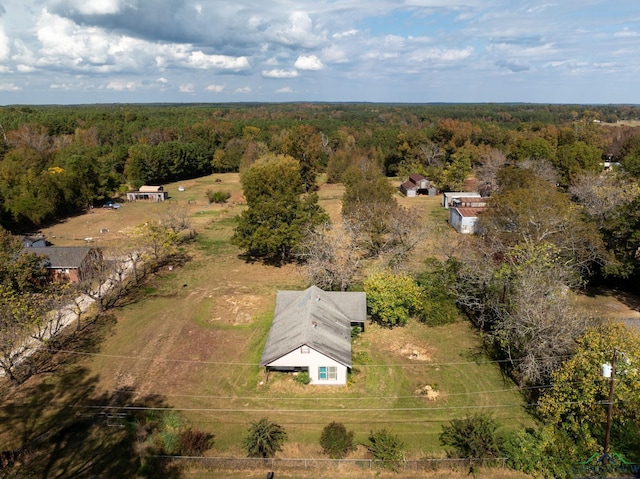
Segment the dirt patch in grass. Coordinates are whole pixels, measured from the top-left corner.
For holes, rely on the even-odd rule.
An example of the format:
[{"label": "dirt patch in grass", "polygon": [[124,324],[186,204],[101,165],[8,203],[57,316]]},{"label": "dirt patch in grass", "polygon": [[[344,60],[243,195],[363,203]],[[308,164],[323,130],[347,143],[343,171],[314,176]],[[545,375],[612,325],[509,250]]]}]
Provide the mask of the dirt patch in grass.
[{"label": "dirt patch in grass", "polygon": [[432,360],[432,356],[433,346],[425,342],[419,341],[413,333],[413,327],[403,328],[395,328],[392,330],[373,324],[367,327],[367,332],[371,334],[376,345],[376,349],[385,352],[390,357],[413,361],[424,362],[428,362]]}]

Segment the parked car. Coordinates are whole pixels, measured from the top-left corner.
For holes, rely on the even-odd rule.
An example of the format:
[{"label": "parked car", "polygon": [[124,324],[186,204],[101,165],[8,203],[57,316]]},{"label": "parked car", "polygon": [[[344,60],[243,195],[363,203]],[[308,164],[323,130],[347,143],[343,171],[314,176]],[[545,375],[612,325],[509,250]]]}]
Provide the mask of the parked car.
[{"label": "parked car", "polygon": [[103,205],[103,208],[114,209],[118,209],[123,205],[109,201]]}]

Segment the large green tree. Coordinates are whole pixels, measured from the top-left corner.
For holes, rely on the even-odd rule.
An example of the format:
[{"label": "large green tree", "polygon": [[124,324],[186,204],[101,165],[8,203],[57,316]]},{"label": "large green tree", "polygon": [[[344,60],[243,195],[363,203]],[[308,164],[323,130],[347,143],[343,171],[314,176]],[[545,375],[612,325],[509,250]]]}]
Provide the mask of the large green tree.
[{"label": "large green tree", "polygon": [[241,181],[248,208],[238,216],[232,242],[239,247],[250,257],[260,258],[272,262],[286,262],[293,258],[294,250],[307,231],[317,225],[328,221],[328,217],[318,205],[318,198],[316,193],[305,193],[305,188],[300,172],[299,162],[289,156],[268,154],[264,156],[242,174]]},{"label": "large green tree", "polygon": [[531,171],[515,167],[508,167],[501,170],[499,176],[500,192],[491,197],[491,207],[480,216],[485,238],[498,245],[503,250],[520,243],[534,245],[549,243],[555,245],[562,260],[583,276],[592,274],[597,267],[604,264],[608,257],[602,238],[595,224],[589,221],[581,208],[571,201],[567,195]]},{"label": "large green tree", "polygon": [[588,329],[578,341],[576,354],[565,362],[563,366],[554,372],[552,386],[543,396],[540,401],[540,413],[545,420],[568,434],[571,439],[588,455],[599,450],[604,440],[610,383],[601,373],[601,364],[611,363],[615,351],[617,363],[614,392],[611,432],[611,450],[623,453],[629,460],[640,461],[637,445],[640,440],[640,374],[638,370],[640,366],[640,335],[634,330],[622,324],[606,324]]}]

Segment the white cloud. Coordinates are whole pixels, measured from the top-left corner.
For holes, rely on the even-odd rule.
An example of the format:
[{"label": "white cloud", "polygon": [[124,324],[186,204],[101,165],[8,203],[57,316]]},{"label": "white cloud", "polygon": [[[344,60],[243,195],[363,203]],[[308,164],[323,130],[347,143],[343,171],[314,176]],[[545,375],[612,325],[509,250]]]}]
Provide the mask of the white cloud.
[{"label": "white cloud", "polygon": [[125,70],[137,66],[138,60],[142,53],[154,46],[143,41],[107,32],[99,28],[79,26],[67,19],[51,14],[44,10],[41,15],[37,24],[37,37],[42,47],[35,62],[37,66],[59,68],[67,68],[84,71],[108,72]]},{"label": "white cloud", "polygon": [[239,57],[235,57],[223,55],[208,55],[200,51],[194,51],[196,52],[191,52],[186,61],[186,64],[199,69],[204,69],[215,68],[225,70],[239,71],[248,69],[250,66],[247,58],[243,56]]},{"label": "white cloud", "polygon": [[266,78],[275,78],[279,79],[286,78],[294,78],[298,76],[298,72],[295,70],[273,69],[268,71],[262,71],[262,76]]},{"label": "white cloud", "polygon": [[361,58],[365,60],[387,60],[396,58],[400,57],[398,52],[385,52],[374,50],[375,51],[370,51],[363,54]]},{"label": "white cloud", "polygon": [[291,89],[292,88],[287,86],[276,90],[275,92],[278,93],[291,93],[294,91]]},{"label": "white cloud", "polygon": [[348,37],[356,35],[359,31],[356,29],[350,29],[350,30],[333,34],[332,37],[337,39],[340,38]]},{"label": "white cloud", "polygon": [[0,61],[5,61],[9,58],[10,48],[10,42],[9,38],[5,33],[2,25],[0,25]]},{"label": "white cloud", "polygon": [[12,82],[0,82],[0,91],[17,91],[21,90],[21,87],[17,86]]},{"label": "white cloud", "polygon": [[156,80],[159,83],[163,84],[167,84],[168,82],[167,78],[161,77]]},{"label": "white cloud", "polygon": [[220,85],[210,84],[204,89],[207,91],[218,93],[220,93],[224,90],[225,86],[226,85]]},{"label": "white cloud", "polygon": [[628,27],[626,27],[622,29],[624,30],[619,31],[614,34],[614,37],[636,37],[640,36],[640,32],[630,30]]},{"label": "white cloud", "polygon": [[463,49],[445,49],[433,48],[423,51],[416,52],[412,57],[413,60],[418,61],[430,61],[449,62],[453,62],[465,59],[473,53],[473,48],[469,46]]},{"label": "white cloud", "polygon": [[190,84],[184,84],[179,86],[179,92],[184,93],[193,93],[194,91],[194,84],[192,83],[188,83]]},{"label": "white cloud", "polygon": [[325,61],[329,63],[344,63],[348,62],[348,55],[344,48],[340,47],[336,45],[332,45],[322,50],[322,56]]},{"label": "white cloud", "polygon": [[323,44],[326,39],[324,34],[315,34],[311,17],[305,12],[297,11],[290,14],[289,18],[289,22],[283,25],[279,23],[267,29],[268,36],[271,40],[285,45],[294,46],[300,46],[306,48],[314,48]]},{"label": "white cloud", "polygon": [[76,0],[72,2],[72,6],[82,14],[87,15],[104,15],[115,14],[120,11],[120,0]]},{"label": "white cloud", "polygon": [[487,48],[491,52],[495,52],[501,55],[514,55],[520,57],[536,57],[545,56],[556,51],[554,43],[548,42],[540,45],[530,46],[523,46],[519,44],[504,42],[494,43]]},{"label": "white cloud", "polygon": [[37,70],[33,67],[33,66],[21,64],[19,64],[16,66],[16,70],[21,73],[31,73]]},{"label": "white cloud", "polygon": [[324,65],[318,57],[314,55],[302,55],[297,58],[294,64],[295,67],[301,70],[309,70],[313,71],[316,70],[320,70],[324,68]]},{"label": "white cloud", "polygon": [[106,89],[116,91],[134,91],[138,88],[138,84],[134,81],[115,80],[110,82],[106,85]]},{"label": "white cloud", "polygon": [[236,89],[235,88],[235,93],[243,93],[241,94],[248,93],[249,93],[253,90],[248,86],[244,86],[246,87],[240,87]]},{"label": "white cloud", "polygon": [[73,83],[62,83],[60,84],[52,84],[50,85],[50,89],[58,90],[71,91],[77,91],[83,89],[83,87],[81,84]]}]

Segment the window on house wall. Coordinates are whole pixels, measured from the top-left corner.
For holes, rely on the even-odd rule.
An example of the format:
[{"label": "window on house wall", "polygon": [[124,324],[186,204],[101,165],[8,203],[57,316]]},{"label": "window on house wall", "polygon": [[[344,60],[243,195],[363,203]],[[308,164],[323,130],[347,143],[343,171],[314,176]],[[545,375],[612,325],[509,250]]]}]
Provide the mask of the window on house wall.
[{"label": "window on house wall", "polygon": [[336,380],[337,378],[337,367],[333,366],[332,367],[320,366],[318,372],[318,379],[321,380]]},{"label": "window on house wall", "polygon": [[300,350],[302,354],[309,354],[310,352],[310,348],[307,346],[302,346]]}]

